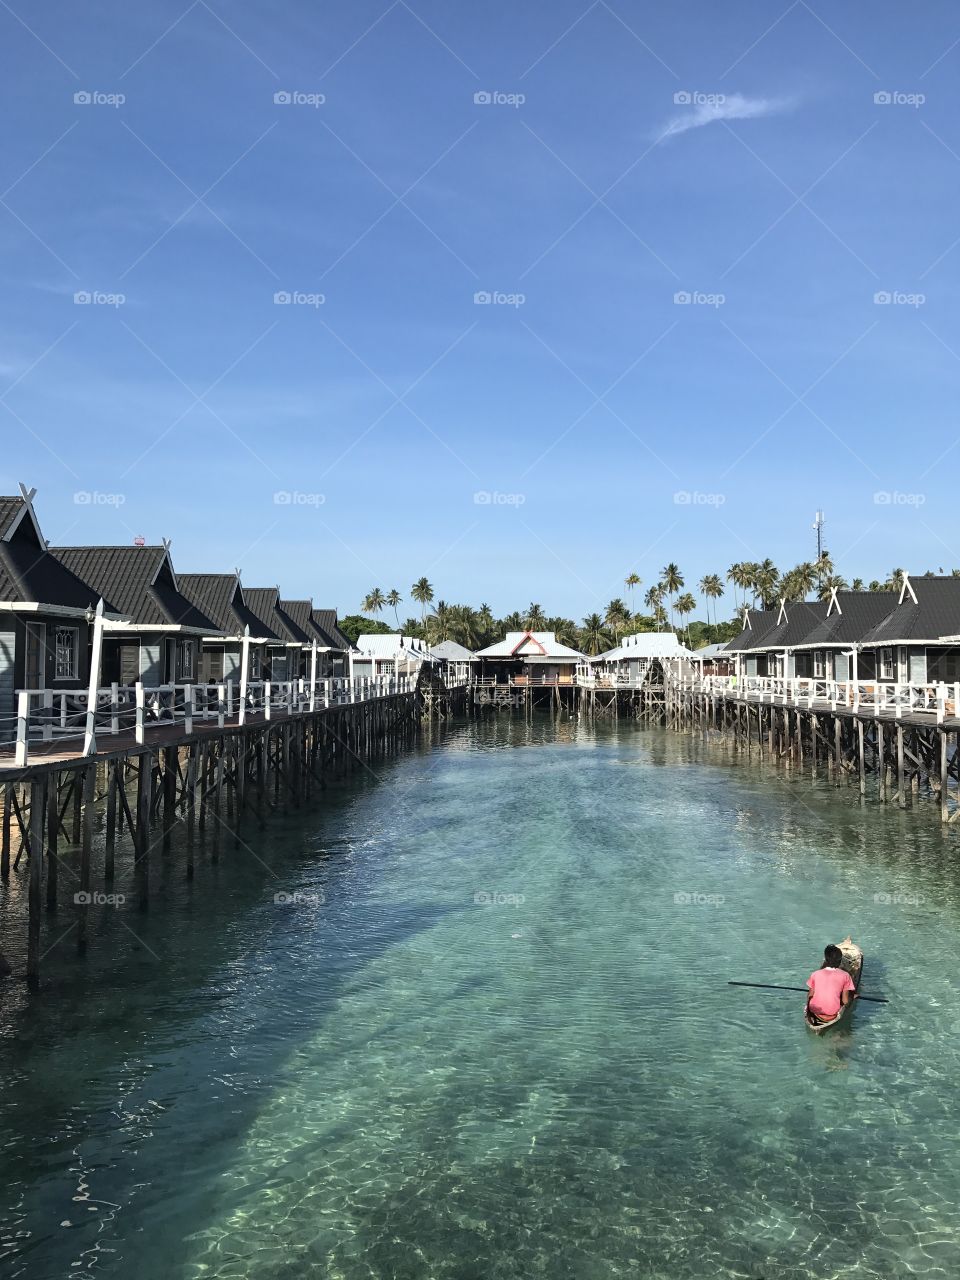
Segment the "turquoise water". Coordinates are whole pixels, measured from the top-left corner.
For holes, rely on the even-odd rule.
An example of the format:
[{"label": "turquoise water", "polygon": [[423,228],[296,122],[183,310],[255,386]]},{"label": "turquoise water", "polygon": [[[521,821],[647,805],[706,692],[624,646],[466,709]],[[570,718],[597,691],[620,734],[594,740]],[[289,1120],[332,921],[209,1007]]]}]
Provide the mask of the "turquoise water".
[{"label": "turquoise water", "polygon": [[[274,818],[248,849],[225,848],[218,867],[202,856],[190,885],[178,850],[155,868],[151,913],[105,907],[93,917],[86,960],[76,958],[69,934],[46,957],[43,995],[30,999],[22,982],[4,987],[0,1049],[0,1266],[9,1277],[140,1277],[147,1280],[325,1277],[834,1277],[955,1276],[960,1270],[960,1152],[956,1116],[960,1075],[960,833],[941,831],[934,806],[908,814],[861,805],[855,792],[733,755],[726,747],[634,726],[503,719],[453,728],[300,814]],[[826,943],[850,932],[866,950],[864,989],[889,996],[889,1006],[860,1004],[848,1030],[816,1038],[801,1025],[802,996],[728,988],[727,978],[801,984]],[[49,940],[70,927],[73,907],[61,909]]]}]

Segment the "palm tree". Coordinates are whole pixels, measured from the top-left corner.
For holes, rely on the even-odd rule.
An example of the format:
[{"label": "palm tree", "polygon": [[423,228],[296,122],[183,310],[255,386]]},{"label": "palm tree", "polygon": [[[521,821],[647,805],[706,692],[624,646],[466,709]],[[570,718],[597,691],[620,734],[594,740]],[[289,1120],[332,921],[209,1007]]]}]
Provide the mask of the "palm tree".
[{"label": "palm tree", "polygon": [[620,629],[624,627],[630,621],[630,611],[621,599],[617,598],[610,602],[607,607],[604,619],[605,624],[613,629],[615,641],[618,641]]},{"label": "palm tree", "polygon": [[891,573],[887,581],[884,585],[886,590],[898,592],[902,590],[905,572],[902,568],[895,568]]},{"label": "palm tree", "polygon": [[[692,594],[686,592],[678,597],[675,603],[674,607],[677,613],[681,618],[693,612],[696,607],[696,602]],[[689,639],[689,632],[687,628],[687,639]]]},{"label": "palm tree", "polygon": [[764,609],[772,608],[775,601],[780,581],[779,572],[773,562],[768,558],[758,565],[753,566],[752,579],[752,587],[759,598]]},{"label": "palm tree", "polygon": [[452,606],[449,612],[453,634],[453,638],[459,643],[470,649],[479,648],[480,628],[479,615],[468,605]]},{"label": "palm tree", "polygon": [[402,598],[396,588],[390,590],[385,599],[386,605],[394,609],[398,632],[400,629],[398,610],[398,605],[402,602]]},{"label": "palm tree", "polygon": [[657,627],[657,631],[659,631],[663,613],[662,607],[663,591],[661,586],[657,585],[650,588],[645,595],[644,600],[645,605],[649,608],[656,621]]},{"label": "palm tree", "polygon": [[684,580],[679,568],[675,563],[671,562],[662,569],[660,584],[670,600],[670,611],[672,616],[674,609],[673,597],[684,585]]},{"label": "palm tree", "polygon": [[610,637],[604,629],[603,619],[595,612],[584,618],[580,641],[582,650],[589,655],[595,655],[600,653],[610,646]]},{"label": "palm tree", "polygon": [[[724,594],[724,588],[718,574],[708,574],[703,577],[699,584],[699,588],[706,598],[708,602],[707,609],[709,622],[709,602],[711,599],[715,601]],[[716,605],[714,605],[714,624],[716,624]]]},{"label": "palm tree", "polygon": [[851,590],[855,592],[861,592],[865,591],[864,580],[858,577],[853,579],[851,586]]},{"label": "palm tree", "polygon": [[832,559],[828,551],[823,548],[814,565],[818,586],[821,585],[824,578],[832,574],[834,567]]},{"label": "palm tree", "polygon": [[553,632],[558,642],[574,648],[579,647],[579,638],[576,625],[571,619],[558,617],[547,619],[547,629]]},{"label": "palm tree", "polygon": [[422,577],[413,584],[411,590],[411,594],[413,599],[421,604],[422,617],[422,621],[425,621],[426,613],[426,606],[432,602],[434,598],[434,593],[433,588],[426,577]]},{"label": "palm tree", "polygon": [[817,575],[816,566],[810,562],[803,562],[792,569],[789,574],[784,576],[784,583],[789,576],[794,584],[796,593],[794,598],[801,600],[805,599],[806,595],[813,590],[817,582]]},{"label": "palm tree", "polygon": [[482,602],[477,613],[477,621],[481,632],[481,636],[484,646],[492,641],[495,630],[495,622],[489,604]]},{"label": "palm tree", "polygon": [[428,644],[433,645],[453,638],[454,620],[450,607],[441,599],[436,605],[434,611],[426,620],[426,636]]},{"label": "palm tree", "polygon": [[634,589],[640,585],[642,580],[635,572],[631,572],[625,579],[625,585],[629,593],[632,601]]},{"label": "palm tree", "polygon": [[524,628],[531,631],[543,630],[546,623],[546,616],[541,606],[537,603],[530,602],[524,620]]},{"label": "palm tree", "polygon": [[840,591],[846,590],[848,585],[846,581],[842,576],[830,573],[824,576],[820,581],[817,591],[817,596],[820,601],[825,601],[829,599],[833,590]]},{"label": "palm tree", "polygon": [[[744,592],[744,604],[746,600],[746,592],[748,585],[748,576],[746,570],[746,566],[744,562],[736,562],[730,566],[726,575],[727,579],[732,582],[735,588],[740,587]],[[739,610],[739,603],[737,599],[735,589],[735,610]]]},{"label": "palm tree", "polygon": [[376,615],[382,610],[386,602],[386,598],[379,587],[375,587],[365,596],[362,606],[362,612]]}]

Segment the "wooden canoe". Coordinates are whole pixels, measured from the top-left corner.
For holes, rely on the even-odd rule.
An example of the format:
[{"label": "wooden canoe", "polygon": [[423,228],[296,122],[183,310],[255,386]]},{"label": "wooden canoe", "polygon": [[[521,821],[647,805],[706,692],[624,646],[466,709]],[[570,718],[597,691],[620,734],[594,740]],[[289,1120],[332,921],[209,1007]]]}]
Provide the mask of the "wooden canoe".
[{"label": "wooden canoe", "polygon": [[[848,937],[838,944],[844,955],[840,967],[849,973],[857,989],[859,989],[862,974],[864,958],[862,950]],[[825,1022],[814,1019],[810,1013],[807,1004],[804,1008],[804,1020],[807,1027],[817,1035],[848,1021],[856,1001],[842,1006],[835,1018]]]}]

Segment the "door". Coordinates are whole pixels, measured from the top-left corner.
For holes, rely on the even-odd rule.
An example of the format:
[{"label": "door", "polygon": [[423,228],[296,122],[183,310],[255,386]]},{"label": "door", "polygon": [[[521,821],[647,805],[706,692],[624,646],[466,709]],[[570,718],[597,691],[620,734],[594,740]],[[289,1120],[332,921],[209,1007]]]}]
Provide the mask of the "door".
[{"label": "door", "polygon": [[45,688],[46,625],[41,623],[27,622],[26,630],[24,688],[32,690],[41,690]]}]

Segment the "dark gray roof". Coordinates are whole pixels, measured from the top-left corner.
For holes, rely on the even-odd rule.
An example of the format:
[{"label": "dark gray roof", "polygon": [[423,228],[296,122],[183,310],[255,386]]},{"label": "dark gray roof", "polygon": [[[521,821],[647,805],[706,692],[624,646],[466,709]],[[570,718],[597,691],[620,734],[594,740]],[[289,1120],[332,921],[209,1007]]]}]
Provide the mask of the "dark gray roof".
[{"label": "dark gray roof", "polygon": [[808,646],[848,645],[861,643],[870,630],[887,618],[898,597],[890,592],[837,592],[838,611],[836,607],[799,643]]},{"label": "dark gray roof", "polygon": [[297,639],[302,639],[303,643],[312,644],[315,639],[320,640],[319,636],[311,621],[312,602],[308,600],[299,600],[293,601],[281,600],[278,604],[288,628],[293,630]]},{"label": "dark gray roof", "polygon": [[754,642],[746,644],[744,648],[758,650],[780,650],[803,644],[810,633],[821,625],[826,615],[827,602],[792,601],[786,603],[783,610],[784,618],[778,622],[782,610],[766,611],[774,615],[774,625],[765,628],[755,636]]},{"label": "dark gray roof", "polygon": [[351,641],[339,630],[337,612],[333,609],[313,609],[312,618],[314,624],[326,639],[329,648],[347,651],[352,647]]},{"label": "dark gray roof", "polygon": [[[82,581],[49,552],[38,536],[32,520],[26,518],[21,520],[10,539],[0,541],[0,600],[12,602],[18,601],[70,608],[84,609],[89,606],[96,606],[100,594]],[[22,498],[0,497],[0,540],[26,505]],[[114,613],[118,612],[105,597],[105,610]]]},{"label": "dark gray roof", "polygon": [[277,639],[275,631],[267,627],[244,603],[243,593],[235,574],[187,574],[177,573],[177,582],[182,594],[188,599],[215,624],[216,629],[230,635],[235,635],[249,627],[251,636],[260,639]]},{"label": "dark gray roof", "polygon": [[309,643],[309,641],[292,620],[280,607],[278,587],[244,588],[244,598],[249,609],[254,613],[261,623],[265,624],[281,642]]},{"label": "dark gray roof", "polygon": [[13,520],[20,512],[24,505],[23,497],[15,496],[0,496],[0,539],[4,536]]},{"label": "dark gray roof", "polygon": [[761,648],[760,642],[764,636],[776,626],[779,610],[761,610],[751,609],[747,611],[750,626],[745,626],[739,635],[727,643],[726,652],[737,652],[746,650]]},{"label": "dark gray roof", "polygon": [[179,625],[211,632],[218,630],[214,623],[177,589],[168,565],[166,548],[162,546],[94,546],[51,548],[51,553],[78,578],[107,602],[112,602],[112,609],[131,619],[136,624],[150,626]]},{"label": "dark gray roof", "polygon": [[918,601],[913,603],[909,592],[904,592],[903,603],[898,603],[899,597],[891,595],[891,608],[887,616],[864,635],[864,643],[870,645],[885,645],[903,642],[932,641],[943,637],[960,635],[960,578],[948,577],[923,577],[909,580]]}]

